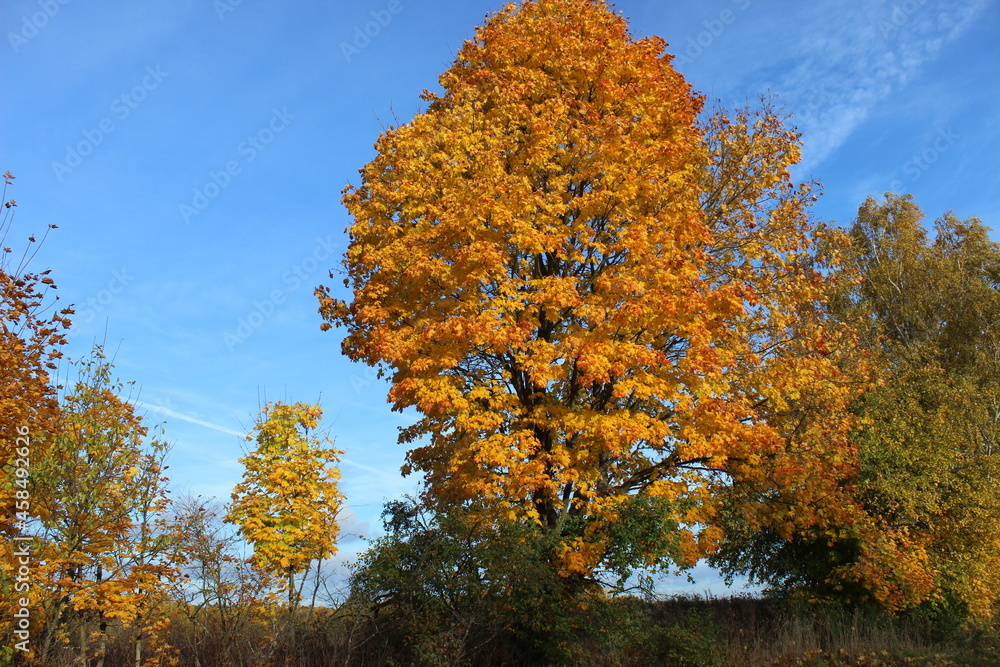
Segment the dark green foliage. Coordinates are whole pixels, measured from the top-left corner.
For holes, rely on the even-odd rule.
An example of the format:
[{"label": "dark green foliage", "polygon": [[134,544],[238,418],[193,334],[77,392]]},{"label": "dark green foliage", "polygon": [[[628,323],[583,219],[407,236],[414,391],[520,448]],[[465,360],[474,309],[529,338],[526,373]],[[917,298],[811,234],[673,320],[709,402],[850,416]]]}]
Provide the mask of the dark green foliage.
[{"label": "dark green foliage", "polygon": [[549,563],[550,538],[522,524],[486,525],[473,519],[468,511],[456,510],[446,514],[423,511],[414,500],[389,502],[382,516],[388,535],[375,541],[370,549],[358,559],[351,581],[351,604],[369,608],[373,625],[395,628],[399,642],[397,648],[417,664],[454,664],[498,653],[530,661],[546,658],[552,646],[551,637],[569,631],[569,620],[579,601]]},{"label": "dark green foliage", "polygon": [[680,524],[675,518],[682,515],[695,504],[689,499],[676,499],[646,495],[635,495],[623,504],[619,511],[619,520],[609,525],[605,541],[606,549],[603,564],[607,571],[618,578],[619,588],[638,569],[666,569],[681,560],[680,553]]},{"label": "dark green foliage", "polygon": [[[712,611],[684,609],[659,617],[657,604],[629,596],[610,597],[594,582],[559,577],[550,560],[552,537],[522,524],[486,525],[472,521],[469,512],[458,508],[448,513],[422,511],[415,501],[391,501],[382,516],[388,535],[380,539],[359,559],[352,578],[350,606],[368,610],[368,630],[371,643],[391,643],[393,654],[408,664],[562,664],[717,665],[721,635]],[[640,501],[630,508],[629,518],[612,537],[619,577],[643,565],[627,546],[639,537],[662,534],[655,524],[668,509],[656,501]]]},{"label": "dark green foliage", "polygon": [[732,584],[739,576],[746,576],[751,584],[764,586],[765,595],[778,599],[790,599],[797,596],[812,596],[853,605],[863,599],[865,592],[861,587],[829,582],[830,574],[838,568],[853,562],[858,558],[860,551],[859,541],[846,536],[836,540],[820,533],[812,538],[805,532],[792,541],[785,541],[769,530],[750,530],[741,522],[733,520],[729,530],[729,538],[708,562],[722,571],[728,583]]}]

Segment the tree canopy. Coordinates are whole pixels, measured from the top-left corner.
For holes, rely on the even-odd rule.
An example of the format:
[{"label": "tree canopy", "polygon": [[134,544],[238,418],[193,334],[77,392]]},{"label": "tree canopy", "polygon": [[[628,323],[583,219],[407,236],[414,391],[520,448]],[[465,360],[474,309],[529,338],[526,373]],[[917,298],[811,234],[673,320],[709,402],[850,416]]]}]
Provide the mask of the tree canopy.
[{"label": "tree canopy", "polygon": [[311,434],[323,414],[319,405],[275,403],[266,406],[248,439],[256,445],[241,461],[245,468],[243,478],[233,491],[232,502],[225,519],[239,526],[241,534],[254,546],[253,561],[257,568],[281,578],[285,583],[290,609],[296,604],[307,572],[314,561],[321,561],[335,554],[338,534],[337,516],[342,498],[337,485],[341,473],[336,466],[341,451],[328,447],[331,441]]},{"label": "tree canopy", "polygon": [[345,265],[351,303],[336,299],[325,286],[316,290],[327,324],[347,327],[343,353],[391,373],[393,409],[416,408],[422,419],[400,435],[410,445],[406,470],[425,473],[428,501],[446,503],[486,499],[497,516],[525,520],[566,536],[557,556],[564,573],[589,574],[604,560],[612,525],[633,509],[657,506],[661,529],[681,538],[669,555],[636,545],[642,559],[690,565],[717,546],[717,487],[736,481],[804,510],[786,512],[778,527],[784,533],[843,514],[836,481],[853,463],[842,406],[850,394],[832,354],[843,334],[824,314],[828,281],[817,241],[834,234],[808,219],[811,188],[790,183],[787,169],[799,159],[798,138],[769,106],[732,114],[721,112],[700,123],[702,100],[673,67],[660,38],[632,39],[624,20],[600,1],[541,0],[508,6],[489,19],[441,78],[442,94],[425,93],[428,110],[378,138],[377,157],[361,171],[361,185],[348,187],[343,200],[354,218]]},{"label": "tree canopy", "polygon": [[799,535],[792,541],[768,528],[759,530],[731,522],[727,543],[715,561],[730,573],[745,573],[779,593],[805,593],[827,600],[857,602],[873,599],[888,609],[907,608],[925,602],[964,616],[988,617],[995,611],[1000,532],[1000,504],[995,490],[998,471],[997,439],[1000,348],[1000,244],[990,241],[987,228],[976,218],[961,220],[949,212],[935,222],[933,237],[923,224],[924,215],[911,196],[887,193],[883,202],[870,198],[863,203],[852,226],[844,271],[861,279],[845,281],[833,307],[836,317],[856,329],[861,352],[870,360],[871,374],[850,409],[859,418],[850,437],[858,452],[858,474],[843,488],[859,511],[840,531]]}]

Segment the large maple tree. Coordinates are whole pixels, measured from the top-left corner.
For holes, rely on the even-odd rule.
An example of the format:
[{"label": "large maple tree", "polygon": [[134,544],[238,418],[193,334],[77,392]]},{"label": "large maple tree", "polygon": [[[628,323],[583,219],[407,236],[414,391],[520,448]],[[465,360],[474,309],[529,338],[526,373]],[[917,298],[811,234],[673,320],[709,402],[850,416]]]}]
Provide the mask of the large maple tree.
[{"label": "large maple tree", "polygon": [[345,263],[350,302],[323,286],[317,290],[324,327],[345,326],[344,354],[390,373],[393,409],[416,408],[422,418],[399,436],[410,448],[405,469],[426,474],[426,501],[444,504],[476,500],[499,517],[529,521],[563,537],[555,555],[562,573],[588,575],[610,558],[636,565],[669,562],[688,565],[715,549],[722,532],[716,525],[720,489],[736,483],[748,489],[742,513],[751,521],[768,521],[789,536],[801,525],[822,526],[852,510],[840,496],[839,479],[852,473],[854,460],[842,407],[852,392],[835,357],[842,334],[824,313],[829,280],[821,269],[817,240],[836,236],[808,219],[812,188],[791,183],[787,169],[799,159],[798,138],[766,103],[755,112],[717,113],[700,122],[703,101],[673,67],[661,38],[633,39],[624,20],[600,1],[539,0],[506,7],[488,19],[440,79],[442,93],[426,92],[427,110],[378,138],[376,157],[361,170],[362,183],[345,189],[344,201],[354,219]]}]

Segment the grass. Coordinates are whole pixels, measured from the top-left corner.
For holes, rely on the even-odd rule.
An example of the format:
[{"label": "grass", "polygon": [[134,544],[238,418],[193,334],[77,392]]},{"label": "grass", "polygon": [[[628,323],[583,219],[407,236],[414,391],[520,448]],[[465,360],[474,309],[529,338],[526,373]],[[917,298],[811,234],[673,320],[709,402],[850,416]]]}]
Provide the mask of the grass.
[{"label": "grass", "polygon": [[[680,597],[654,601],[625,597],[596,599],[552,636],[534,636],[548,651],[528,651],[524,640],[501,626],[477,627],[475,619],[445,627],[423,626],[389,608],[376,612],[355,607],[319,610],[309,618],[303,613],[292,628],[267,617],[249,618],[237,635],[227,636],[213,623],[213,610],[207,609],[200,629],[183,622],[180,613],[163,638],[172,646],[177,665],[227,666],[290,665],[305,667],[336,665],[539,665],[707,667],[803,666],[962,665],[977,667],[1000,667],[1000,635],[995,624],[970,627],[916,613],[892,616],[866,609],[839,609],[800,605],[749,597],[710,598]],[[121,667],[134,664],[134,632],[113,626],[103,667]],[[52,667],[75,664],[72,650],[67,650]],[[416,627],[420,636],[406,636]]]}]

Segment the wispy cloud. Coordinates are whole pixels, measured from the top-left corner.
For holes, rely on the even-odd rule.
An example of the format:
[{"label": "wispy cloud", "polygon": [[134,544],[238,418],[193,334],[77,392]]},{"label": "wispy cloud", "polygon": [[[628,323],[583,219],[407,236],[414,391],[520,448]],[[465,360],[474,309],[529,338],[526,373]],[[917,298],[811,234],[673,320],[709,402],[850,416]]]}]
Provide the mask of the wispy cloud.
[{"label": "wispy cloud", "polygon": [[[226,434],[243,438],[247,433],[232,429],[181,413],[168,407],[142,402],[136,402],[136,406],[152,411],[167,417],[177,419]],[[358,462],[346,457],[341,457],[340,462],[380,477],[397,477],[398,473],[379,469]]]},{"label": "wispy cloud", "polygon": [[348,458],[342,456],[341,462],[364,471],[380,476],[396,476],[389,472],[365,465]]},{"label": "wispy cloud", "polygon": [[880,0],[851,6],[851,17],[845,20],[843,3],[838,0],[824,0],[797,17],[800,26],[807,26],[789,56],[801,64],[769,84],[787,102],[809,147],[802,167],[807,170],[815,167],[846,141],[876,106],[907,85],[925,64],[938,57],[946,45],[960,36],[988,6],[990,0]]},{"label": "wispy cloud", "polygon": [[204,420],[181,413],[166,407],[142,402],[136,402],[137,407],[144,408],[165,416],[177,419],[208,428],[222,433],[239,437],[245,437],[246,433],[208,422]]}]

